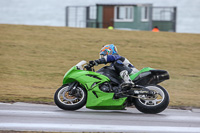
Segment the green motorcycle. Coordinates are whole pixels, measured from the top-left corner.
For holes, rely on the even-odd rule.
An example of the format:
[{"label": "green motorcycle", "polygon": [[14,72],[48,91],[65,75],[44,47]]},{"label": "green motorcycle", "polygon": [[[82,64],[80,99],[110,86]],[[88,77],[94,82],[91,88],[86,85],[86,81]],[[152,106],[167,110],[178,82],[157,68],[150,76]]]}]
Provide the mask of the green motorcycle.
[{"label": "green motorcycle", "polygon": [[169,79],[169,75],[167,71],[163,70],[156,70],[152,68],[148,67],[144,68],[138,72],[134,74],[130,75],[131,80],[135,83],[135,86],[120,86],[123,81],[120,77],[116,72],[112,66],[106,66],[102,68],[95,72],[93,66],[88,65],[86,61],[81,61],[76,65],[71,68],[64,76],[63,81],[63,85],[55,92],[54,99],[56,105],[60,108],[64,110],[76,110],[81,108],[86,105],[86,108],[92,109],[103,110],[123,110],[127,107],[135,105],[138,110],[144,113],[150,113],[152,114],[159,113],[166,109],[169,103],[169,95],[167,91],[162,87],[157,84],[163,81]]}]

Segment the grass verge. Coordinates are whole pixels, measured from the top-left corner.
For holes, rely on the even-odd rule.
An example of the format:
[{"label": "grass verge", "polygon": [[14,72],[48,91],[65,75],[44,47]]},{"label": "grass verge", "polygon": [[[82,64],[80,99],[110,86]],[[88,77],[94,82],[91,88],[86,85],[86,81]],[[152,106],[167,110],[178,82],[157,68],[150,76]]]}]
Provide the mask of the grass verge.
[{"label": "grass verge", "polygon": [[145,31],[125,31],[101,29],[88,29],[60,27],[31,26],[17,25],[7,25],[1,24],[0,27],[0,102],[18,102],[16,101],[26,102],[53,103],[53,95],[57,88],[61,86],[64,73],[70,68],[81,60],[93,60],[99,58],[98,54],[102,45],[110,43],[116,44],[120,55],[127,57],[132,62],[136,68],[141,69],[144,67],[150,67],[158,69],[163,69],[169,71],[171,79],[168,81],[161,83],[168,91],[170,95],[170,106],[185,106],[200,107],[200,88],[200,65],[199,61],[200,57],[200,34],[186,34],[162,32],[156,33]]}]

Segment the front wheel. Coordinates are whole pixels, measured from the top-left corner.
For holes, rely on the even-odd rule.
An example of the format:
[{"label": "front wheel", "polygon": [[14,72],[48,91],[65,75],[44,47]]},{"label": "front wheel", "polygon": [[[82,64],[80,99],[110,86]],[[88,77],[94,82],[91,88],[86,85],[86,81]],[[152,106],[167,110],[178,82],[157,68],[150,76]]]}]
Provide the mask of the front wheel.
[{"label": "front wheel", "polygon": [[150,90],[154,91],[156,94],[153,96],[141,95],[137,96],[140,98],[135,99],[134,102],[136,108],[140,111],[144,113],[154,114],[159,113],[166,109],[169,103],[169,95],[167,91],[162,87],[158,85],[154,85],[156,86],[146,86],[146,88],[148,88]]},{"label": "front wheel", "polygon": [[87,94],[85,89],[79,86],[77,86],[73,92],[69,90],[69,85],[64,85],[62,86],[55,92],[54,99],[55,104],[60,108],[64,110],[76,110],[81,108],[86,104]]}]

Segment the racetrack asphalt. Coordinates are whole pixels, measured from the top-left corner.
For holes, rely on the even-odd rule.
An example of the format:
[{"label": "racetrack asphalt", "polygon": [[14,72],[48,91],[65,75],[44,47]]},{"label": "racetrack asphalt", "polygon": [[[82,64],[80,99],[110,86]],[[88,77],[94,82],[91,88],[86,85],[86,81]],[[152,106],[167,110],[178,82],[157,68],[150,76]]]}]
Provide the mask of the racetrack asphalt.
[{"label": "racetrack asphalt", "polygon": [[159,114],[145,114],[140,112],[134,108],[127,108],[127,110],[91,110],[84,107],[76,111],[65,111],[61,109],[54,105],[33,104],[27,103],[0,103],[0,130],[28,131],[40,131],[63,132],[122,132],[157,133],[167,132],[174,133],[200,133],[200,109],[183,110],[177,109],[167,109]]}]

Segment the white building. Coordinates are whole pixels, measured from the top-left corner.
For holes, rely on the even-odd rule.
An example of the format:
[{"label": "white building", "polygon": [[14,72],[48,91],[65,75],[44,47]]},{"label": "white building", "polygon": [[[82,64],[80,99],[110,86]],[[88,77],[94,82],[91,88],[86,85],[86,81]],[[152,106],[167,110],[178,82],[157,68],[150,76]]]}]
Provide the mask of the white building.
[{"label": "white building", "polygon": [[[65,7],[68,6],[81,6],[96,5],[96,3],[122,3],[122,1],[120,0],[0,0],[0,24],[16,24],[35,25],[58,26],[65,26],[66,21],[65,18]],[[200,0],[145,0],[123,0],[123,3],[146,3],[153,4],[153,6],[176,6],[177,8],[177,16],[176,31],[179,33],[200,33]]]}]

